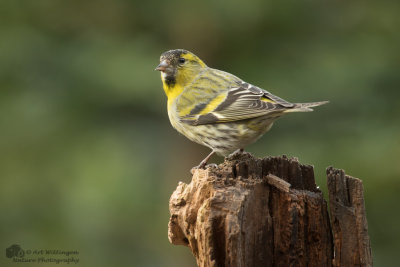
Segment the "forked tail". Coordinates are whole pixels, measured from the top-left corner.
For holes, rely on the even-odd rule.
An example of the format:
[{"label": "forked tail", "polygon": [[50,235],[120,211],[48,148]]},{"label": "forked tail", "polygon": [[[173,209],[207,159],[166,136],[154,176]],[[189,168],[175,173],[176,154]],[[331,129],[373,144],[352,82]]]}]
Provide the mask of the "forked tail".
[{"label": "forked tail", "polygon": [[321,101],[319,102],[301,103],[295,103],[295,106],[292,108],[286,110],[285,112],[309,112],[314,110],[310,107],[314,107],[322,105],[329,103],[329,101]]}]

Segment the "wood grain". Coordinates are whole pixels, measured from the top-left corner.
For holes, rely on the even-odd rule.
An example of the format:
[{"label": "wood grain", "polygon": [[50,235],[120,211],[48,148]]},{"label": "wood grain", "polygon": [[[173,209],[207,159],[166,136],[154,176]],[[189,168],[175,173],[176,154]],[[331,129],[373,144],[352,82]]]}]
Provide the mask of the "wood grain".
[{"label": "wood grain", "polygon": [[[345,253],[343,249],[354,245],[345,243],[343,238],[338,241],[339,232],[334,228],[335,239],[332,235],[332,229],[328,214],[328,207],[322,193],[316,185],[312,166],[300,164],[296,158],[290,159],[284,156],[258,159],[246,152],[226,159],[224,163],[216,167],[194,170],[192,180],[189,184],[180,182],[170,199],[170,217],[168,236],[171,244],[188,246],[196,259],[198,266],[244,266],[371,266],[369,265],[347,265],[347,257],[342,256],[338,257],[333,253]],[[355,216],[353,220],[365,226],[365,213],[357,211],[364,208],[362,194],[340,205],[331,216],[339,220],[349,218],[339,216],[342,206],[348,207]],[[371,250],[363,250],[364,245],[369,245],[369,240],[365,239],[366,228],[359,229],[351,238],[358,240],[351,250],[363,251],[364,254],[353,253],[351,257],[360,256],[357,260],[353,260],[350,264],[361,264],[367,260]],[[359,193],[362,188],[355,184],[353,189],[345,191],[345,195],[354,191]],[[342,184],[339,180],[331,180],[331,185],[338,183],[339,189]],[[332,190],[332,197],[337,194]]]}]

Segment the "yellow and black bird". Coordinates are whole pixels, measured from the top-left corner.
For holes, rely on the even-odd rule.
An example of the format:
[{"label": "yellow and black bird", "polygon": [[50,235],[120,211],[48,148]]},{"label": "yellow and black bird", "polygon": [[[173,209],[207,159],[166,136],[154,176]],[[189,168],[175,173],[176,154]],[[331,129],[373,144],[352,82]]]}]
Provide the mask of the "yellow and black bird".
[{"label": "yellow and black bird", "polygon": [[260,88],[248,83],[229,73],[208,67],[201,59],[189,51],[181,49],[166,51],[160,56],[160,63],[155,69],[160,71],[164,90],[168,98],[168,113],[171,124],[178,131],[194,142],[209,147],[212,151],[197,167],[204,168],[211,156],[215,153],[225,156],[239,149],[243,151],[244,147],[254,142],[271,128],[275,120],[289,112],[305,112],[312,111],[311,107],[322,105],[329,101],[306,103],[291,103]]}]

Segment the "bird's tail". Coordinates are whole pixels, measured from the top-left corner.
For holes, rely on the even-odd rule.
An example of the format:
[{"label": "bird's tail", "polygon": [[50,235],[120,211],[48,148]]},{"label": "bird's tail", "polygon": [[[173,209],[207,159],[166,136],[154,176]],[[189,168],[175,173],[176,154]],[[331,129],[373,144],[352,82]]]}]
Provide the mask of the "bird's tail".
[{"label": "bird's tail", "polygon": [[285,112],[309,112],[314,110],[310,107],[314,107],[322,105],[329,103],[329,101],[321,101],[319,102],[301,103],[295,103],[295,106],[292,108],[286,110]]}]

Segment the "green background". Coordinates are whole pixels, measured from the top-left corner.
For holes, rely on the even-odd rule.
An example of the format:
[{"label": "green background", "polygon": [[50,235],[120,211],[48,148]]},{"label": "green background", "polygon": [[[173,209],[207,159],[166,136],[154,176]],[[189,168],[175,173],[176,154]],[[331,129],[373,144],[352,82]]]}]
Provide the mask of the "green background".
[{"label": "green background", "polygon": [[[184,48],[194,52],[210,66],[227,71],[293,102],[330,100],[329,104],[318,108],[312,113],[292,114],[279,120],[268,134],[246,149],[259,157],[284,154],[298,157],[301,162],[314,165],[318,184],[326,192],[325,167],[332,165],[364,181],[366,206],[375,266],[396,266],[400,249],[400,194],[400,127],[399,122],[400,104],[399,1],[196,1],[63,1],[59,0],[33,1],[10,0],[0,2],[0,250],[17,243],[24,249],[56,249],[79,250],[80,266],[195,266],[195,262],[188,248],[170,245],[167,238],[168,200],[179,181],[190,182],[189,170],[208,154],[208,149],[189,141],[170,126],[166,110],[166,97],[161,87],[160,74],[154,70],[161,53],[169,49]],[[3,253],[0,259],[0,266],[16,266]],[[213,157],[212,162],[221,162],[223,158]]]}]

